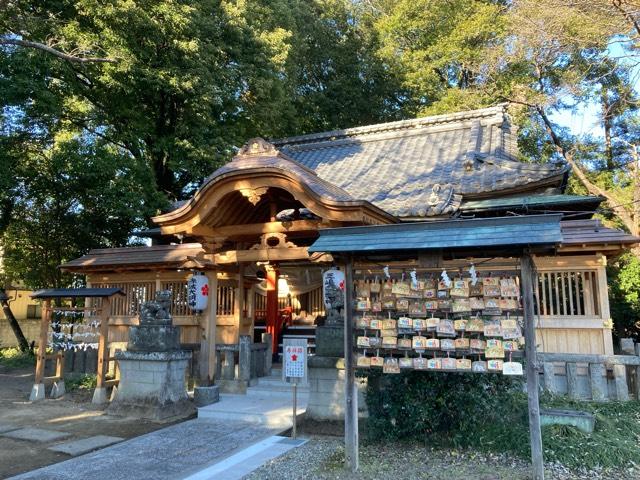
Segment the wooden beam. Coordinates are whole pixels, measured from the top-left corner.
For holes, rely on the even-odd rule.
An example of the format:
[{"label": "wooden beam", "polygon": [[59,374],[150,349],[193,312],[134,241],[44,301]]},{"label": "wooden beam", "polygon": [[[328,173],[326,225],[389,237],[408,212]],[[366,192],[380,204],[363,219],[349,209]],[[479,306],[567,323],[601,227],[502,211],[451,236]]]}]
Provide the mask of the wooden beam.
[{"label": "wooden beam", "polygon": [[269,233],[284,233],[293,232],[316,231],[320,228],[326,228],[339,225],[337,222],[323,222],[320,220],[295,220],[287,222],[279,221],[239,225],[233,225],[217,227],[213,227],[205,225],[196,225],[193,229],[193,235],[215,238],[229,238],[241,236],[257,236]]},{"label": "wooden beam", "polygon": [[521,259],[521,274],[525,331],[526,372],[529,418],[531,453],[534,480],[544,480],[544,468],[540,418],[539,395],[539,383],[537,363],[534,315],[534,286],[537,281],[533,259],[529,253],[525,253]]},{"label": "wooden beam", "polygon": [[353,349],[354,324],[353,319],[353,261],[350,255],[345,263],[345,303],[344,316],[345,320],[344,337],[345,371],[345,456],[346,468],[352,472],[356,472],[359,467],[358,400],[355,378],[355,359]]},{"label": "wooden beam", "polygon": [[308,247],[293,247],[291,248],[276,248],[249,250],[235,250],[223,252],[215,255],[215,261],[216,265],[231,264],[242,262],[273,261],[298,260],[309,260]]}]

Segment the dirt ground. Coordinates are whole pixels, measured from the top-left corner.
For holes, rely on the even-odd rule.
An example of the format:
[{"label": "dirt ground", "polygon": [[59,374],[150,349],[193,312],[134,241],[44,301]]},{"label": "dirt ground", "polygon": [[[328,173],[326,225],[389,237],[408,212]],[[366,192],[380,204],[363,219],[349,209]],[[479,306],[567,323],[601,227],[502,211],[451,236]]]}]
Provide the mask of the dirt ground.
[{"label": "dirt ground", "polygon": [[69,455],[51,451],[46,448],[55,444],[90,437],[96,435],[104,435],[129,438],[141,435],[170,425],[170,423],[161,423],[106,415],[103,408],[91,404],[92,391],[81,391],[69,393],[60,399],[48,399],[35,403],[29,402],[28,398],[33,384],[33,368],[23,369],[10,369],[0,366],[0,424],[8,424],[21,427],[32,427],[71,433],[69,437],[47,443],[11,439],[0,436],[0,478],[6,478],[41,467],[69,459]]}]

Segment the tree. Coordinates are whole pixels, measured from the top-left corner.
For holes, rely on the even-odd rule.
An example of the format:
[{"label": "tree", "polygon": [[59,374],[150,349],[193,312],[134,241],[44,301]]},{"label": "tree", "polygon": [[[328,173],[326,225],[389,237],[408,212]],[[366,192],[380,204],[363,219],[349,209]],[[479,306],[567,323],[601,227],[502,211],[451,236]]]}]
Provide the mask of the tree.
[{"label": "tree", "polygon": [[[634,50],[640,40],[635,21],[640,15],[640,9],[633,10],[625,2],[600,0],[595,2],[559,0],[518,0],[508,14],[508,39],[494,53],[489,65],[494,87],[505,99],[528,107],[532,115],[538,118],[555,150],[557,156],[567,162],[586,192],[604,197],[609,207],[627,230],[637,235],[639,231],[640,216],[633,200],[627,202],[625,190],[634,190],[633,197],[640,197],[633,180],[635,160],[625,160],[637,154],[636,145],[624,132],[637,116],[638,101],[629,72],[634,64],[612,55],[612,44],[617,45],[632,58],[640,59]],[[596,158],[592,149],[584,148],[593,139],[579,139],[563,133],[552,120],[551,112],[596,102],[600,105],[605,142],[598,142]],[[580,154],[590,150],[590,156],[582,159]],[[608,175],[602,175],[602,171],[608,171]]]}]

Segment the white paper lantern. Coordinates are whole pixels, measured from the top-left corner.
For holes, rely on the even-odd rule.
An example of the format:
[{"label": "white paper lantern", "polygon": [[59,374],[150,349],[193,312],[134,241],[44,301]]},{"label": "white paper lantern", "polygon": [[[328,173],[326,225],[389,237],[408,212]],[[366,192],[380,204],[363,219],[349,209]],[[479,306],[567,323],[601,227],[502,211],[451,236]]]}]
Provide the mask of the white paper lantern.
[{"label": "white paper lantern", "polygon": [[189,279],[187,284],[188,302],[189,307],[193,310],[205,310],[208,304],[209,292],[209,286],[208,277],[205,275],[192,275]]}]

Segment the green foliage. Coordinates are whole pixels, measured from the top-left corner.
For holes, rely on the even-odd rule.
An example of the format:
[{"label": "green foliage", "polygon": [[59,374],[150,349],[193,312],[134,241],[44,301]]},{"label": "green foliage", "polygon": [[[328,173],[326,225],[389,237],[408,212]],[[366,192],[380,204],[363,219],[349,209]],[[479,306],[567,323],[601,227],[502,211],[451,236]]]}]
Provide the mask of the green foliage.
[{"label": "green foliage", "polygon": [[[21,0],[9,2],[0,13],[0,40],[20,38],[48,44],[79,57],[106,57],[113,63],[73,63],[37,49],[0,44],[0,243],[6,251],[7,276],[24,277],[30,287],[70,285],[71,279],[56,270],[57,265],[92,248],[126,244],[132,230],[148,225],[150,216],[191,195],[200,182],[252,136],[276,137],[487,106],[510,99],[523,107],[514,111],[524,160],[538,162],[562,160],[536,108],[550,112],[567,112],[579,105],[600,107],[607,138],[577,138],[557,128],[561,144],[573,152],[591,182],[605,189],[618,204],[631,201],[636,180],[629,167],[633,145],[640,144],[633,62],[614,59],[609,48],[614,37],[623,57],[637,58],[637,38],[629,35],[630,21],[606,0],[480,0],[371,0],[363,3],[346,0],[225,0],[55,1],[38,3]],[[604,212],[606,218],[616,222],[620,212]],[[572,181],[574,188],[594,193]],[[628,219],[617,223],[630,229]]]},{"label": "green foliage", "polygon": [[627,253],[616,259],[614,263],[608,267],[609,289],[611,300],[611,312],[614,323],[614,332],[618,338],[629,337],[634,337],[636,341],[640,340],[640,259],[631,253]]},{"label": "green foliage", "polygon": [[65,378],[65,389],[70,392],[80,390],[91,390],[96,388],[97,378],[95,374],[83,374],[76,376],[72,376],[68,378]]},{"label": "green foliage", "polygon": [[[427,444],[445,448],[468,448],[485,452],[514,454],[526,459],[530,457],[527,396],[522,391],[520,381],[494,375],[453,374],[414,372],[391,376],[372,371],[367,374],[369,381],[366,395],[369,417],[366,423],[368,440],[372,442],[402,439],[425,440]],[[561,463],[569,468],[624,467],[635,464],[640,453],[640,401],[603,403],[575,402],[562,397],[543,396],[540,407],[571,409],[591,412],[597,420],[594,432],[588,435],[570,426],[547,426],[542,429],[545,461]]]},{"label": "green foliage", "polygon": [[510,393],[517,389],[522,381],[508,377],[493,375],[447,374],[427,372],[408,372],[397,375],[384,375],[372,369],[367,375],[368,383],[366,398],[369,414],[367,429],[370,438],[382,439],[415,438],[431,440],[445,436],[455,446],[467,446],[466,434],[482,418],[493,415],[503,403],[511,401]]},{"label": "green foliage", "polygon": [[33,353],[29,352],[22,352],[17,348],[5,348],[0,350],[0,366],[13,369],[16,368],[26,368],[35,366],[35,357]]}]

